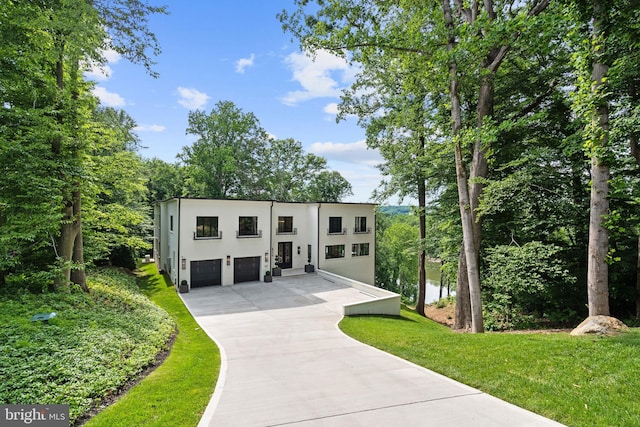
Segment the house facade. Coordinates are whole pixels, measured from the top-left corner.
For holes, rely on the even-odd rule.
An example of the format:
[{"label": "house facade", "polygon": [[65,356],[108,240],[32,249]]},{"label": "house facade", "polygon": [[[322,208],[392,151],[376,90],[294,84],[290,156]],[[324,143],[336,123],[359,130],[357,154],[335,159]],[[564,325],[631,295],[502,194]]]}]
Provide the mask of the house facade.
[{"label": "house facade", "polygon": [[374,284],[375,260],[375,205],[348,203],[288,203],[268,201],[227,200],[176,198],[156,203],[154,211],[154,258],[158,268],[167,272],[176,286],[185,279],[190,287],[229,285],[242,282],[263,280],[265,273],[278,266],[282,269],[302,269],[307,265],[365,283]]}]

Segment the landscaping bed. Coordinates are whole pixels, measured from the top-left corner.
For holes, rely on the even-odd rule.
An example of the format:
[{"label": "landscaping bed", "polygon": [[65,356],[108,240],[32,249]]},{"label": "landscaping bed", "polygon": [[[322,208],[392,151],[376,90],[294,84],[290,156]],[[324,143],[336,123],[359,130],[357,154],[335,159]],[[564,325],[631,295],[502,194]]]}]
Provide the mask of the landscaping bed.
[{"label": "landscaping bed", "polygon": [[[31,404],[69,404],[71,424],[110,396],[119,394],[122,389],[150,366],[155,364],[157,355],[167,350],[171,339],[175,332],[175,323],[167,313],[144,296],[137,287],[136,278],[125,271],[114,269],[101,269],[90,272],[88,283],[91,290],[89,294],[81,292],[33,294],[25,292],[0,296],[0,370],[2,377],[0,384],[0,403]],[[46,321],[31,321],[35,313],[56,313],[56,317]]]}]

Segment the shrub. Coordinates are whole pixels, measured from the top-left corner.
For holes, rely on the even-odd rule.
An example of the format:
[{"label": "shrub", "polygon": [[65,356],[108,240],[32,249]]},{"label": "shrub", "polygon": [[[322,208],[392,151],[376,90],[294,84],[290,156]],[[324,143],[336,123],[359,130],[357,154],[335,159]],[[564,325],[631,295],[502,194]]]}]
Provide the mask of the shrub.
[{"label": "shrub", "polygon": [[[0,385],[0,403],[70,404],[71,423],[107,395],[115,393],[129,381],[154,362],[156,355],[167,347],[168,340],[175,330],[175,324],[168,314],[139,292],[134,277],[115,269],[101,269],[88,275],[91,293],[87,294],[71,287],[68,293],[46,293],[38,295],[24,292],[0,299],[0,371],[3,375]],[[55,312],[59,315],[47,323],[33,322],[29,319],[37,312]]]},{"label": "shrub", "polygon": [[573,284],[576,280],[562,264],[561,258],[556,256],[561,249],[557,246],[533,241],[520,246],[497,246],[486,250],[485,260],[488,266],[487,274],[483,282],[483,306],[486,329],[497,329],[530,328],[543,319],[552,319],[556,322],[570,321],[575,313],[560,306],[554,299],[554,293],[559,289]]}]

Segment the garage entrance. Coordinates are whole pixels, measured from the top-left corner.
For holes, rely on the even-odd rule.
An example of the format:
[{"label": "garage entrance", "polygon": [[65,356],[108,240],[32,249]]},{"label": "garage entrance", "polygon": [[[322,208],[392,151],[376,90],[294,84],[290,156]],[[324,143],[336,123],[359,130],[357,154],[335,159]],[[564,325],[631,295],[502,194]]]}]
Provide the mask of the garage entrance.
[{"label": "garage entrance", "polygon": [[222,259],[213,259],[215,260],[190,261],[191,279],[191,286],[192,288],[208,286],[219,286],[222,284],[221,277],[221,271]]},{"label": "garage entrance", "polygon": [[252,281],[259,281],[260,275],[260,268],[261,256],[253,257],[234,258],[234,284],[237,283]]}]

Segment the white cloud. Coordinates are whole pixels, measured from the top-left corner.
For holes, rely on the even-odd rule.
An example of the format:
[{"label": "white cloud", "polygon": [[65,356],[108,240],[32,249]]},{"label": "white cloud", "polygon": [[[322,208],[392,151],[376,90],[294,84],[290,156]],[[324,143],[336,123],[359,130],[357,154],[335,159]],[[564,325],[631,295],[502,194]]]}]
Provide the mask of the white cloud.
[{"label": "white cloud", "polygon": [[156,124],[148,125],[143,124],[135,127],[134,130],[140,132],[163,132],[166,128],[165,126]]},{"label": "white cloud", "polygon": [[91,91],[100,101],[104,105],[110,107],[122,107],[126,105],[125,99],[116,93],[110,92],[104,87],[97,86]]},{"label": "white cloud", "polygon": [[[287,105],[294,105],[301,102],[316,98],[329,97],[339,97],[341,93],[341,85],[349,82],[353,77],[354,72],[352,67],[343,59],[331,54],[326,51],[319,51],[314,58],[302,53],[293,53],[286,57],[285,62],[293,73],[293,80],[298,82],[304,89],[289,92],[281,101]],[[336,78],[336,73],[342,73],[338,75],[340,82]]]},{"label": "white cloud", "polygon": [[96,64],[91,64],[88,70],[84,73],[87,78],[92,79],[98,81],[105,81],[112,75],[113,71],[109,64],[116,64],[121,59],[121,55],[113,49],[108,49],[104,51],[103,50],[102,54],[106,62],[102,65]]},{"label": "white cloud", "polygon": [[330,115],[338,116],[336,115],[339,113],[338,104],[336,103],[328,103],[323,109],[324,112]]},{"label": "white cloud", "polygon": [[237,61],[235,70],[239,73],[244,73],[245,69],[249,67],[252,67],[254,64],[255,55],[252,53],[249,58],[242,58]]},{"label": "white cloud", "polygon": [[206,93],[197,90],[192,88],[177,87],[177,88],[180,99],[178,101],[179,104],[185,108],[193,110],[198,109],[204,106],[210,98]]},{"label": "white cloud", "polygon": [[382,162],[382,158],[377,150],[368,148],[364,139],[353,143],[315,142],[310,146],[309,151],[313,153],[324,157],[331,160],[336,160],[348,163],[355,163],[374,167]]}]

